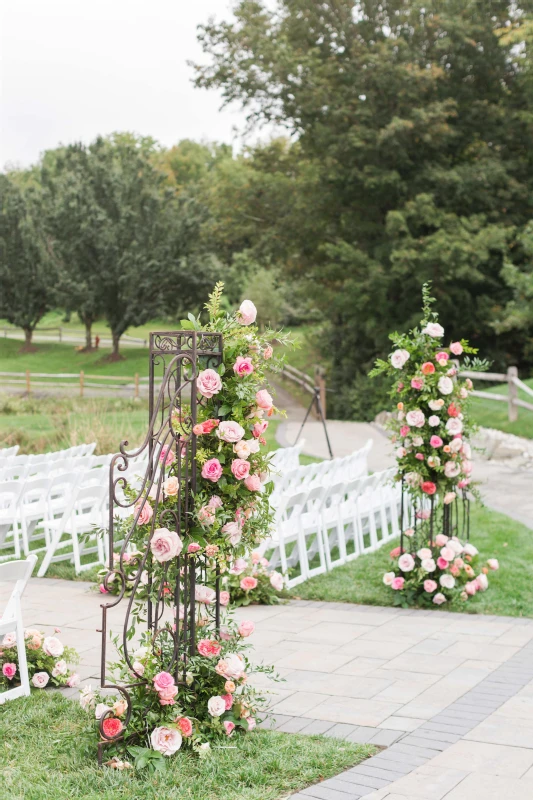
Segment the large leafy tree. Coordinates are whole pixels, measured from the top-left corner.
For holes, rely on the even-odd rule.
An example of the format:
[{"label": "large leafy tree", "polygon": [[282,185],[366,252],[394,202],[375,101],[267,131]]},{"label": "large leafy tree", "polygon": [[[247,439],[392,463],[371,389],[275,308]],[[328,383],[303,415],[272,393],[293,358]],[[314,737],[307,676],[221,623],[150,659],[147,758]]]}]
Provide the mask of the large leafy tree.
[{"label": "large leafy tree", "polygon": [[365,376],[376,355],[386,352],[388,330],[407,329],[416,317],[421,285],[431,279],[449,337],[465,336],[498,362],[527,364],[519,335],[511,330],[497,337],[493,325],[513,293],[501,275],[504,263],[514,263],[515,243],[533,211],[533,98],[530,88],[530,53],[516,44],[524,14],[531,11],[531,0],[518,4],[493,0],[489,9],[483,0],[342,0],[326,3],[315,0],[278,0],[275,9],[258,0],[240,0],[232,22],[210,23],[201,28],[200,39],[211,63],[196,67],[197,86],[221,88],[226,102],[238,101],[247,109],[250,124],[272,122],[290,127],[302,155],[316,170],[315,190],[303,201],[312,209],[313,235],[302,237],[294,218],[285,221],[285,242],[293,241],[288,268],[305,279],[331,323],[326,344],[333,364],[334,410],[339,415],[370,414],[374,410]]},{"label": "large leafy tree", "polygon": [[26,181],[21,175],[8,173],[0,176],[0,315],[14,325],[23,329],[25,336],[24,350],[31,350],[33,332],[44,315],[55,304],[57,279],[57,262],[53,252],[52,242],[43,225],[44,213],[42,191],[31,181]]},{"label": "large leafy tree", "polygon": [[215,280],[213,257],[200,246],[199,231],[204,213],[195,201],[183,191],[179,193],[156,163],[157,148],[153,140],[135,137],[129,134],[117,134],[107,138],[99,138],[89,146],[75,145],[65,148],[43,163],[43,181],[49,196],[50,221],[64,264],[66,276],[61,287],[66,303],[79,314],[86,326],[90,345],[90,327],[97,316],[103,314],[110,328],[113,342],[113,358],[119,358],[119,340],[128,327],[142,324],[161,313],[176,314],[191,306],[196,307]]}]

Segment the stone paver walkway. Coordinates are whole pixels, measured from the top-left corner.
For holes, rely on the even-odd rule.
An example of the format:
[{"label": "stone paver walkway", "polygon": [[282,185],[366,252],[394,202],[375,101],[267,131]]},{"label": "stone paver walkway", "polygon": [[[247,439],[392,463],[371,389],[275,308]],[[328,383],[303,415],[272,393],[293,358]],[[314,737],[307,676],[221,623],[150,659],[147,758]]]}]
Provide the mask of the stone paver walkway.
[{"label": "stone paver walkway", "polygon": [[[506,800],[512,794],[519,800],[533,796],[533,620],[300,601],[281,606],[253,606],[239,612],[239,617],[254,620],[257,629],[251,638],[257,662],[273,663],[285,681],[277,685],[261,675],[257,682],[270,691],[272,716],[266,724],[288,732],[317,733],[381,745],[387,748],[358,767],[293,795],[294,800],[352,800],[364,796],[369,800],[465,800]],[[79,669],[83,682],[99,680],[100,604],[103,598],[84,583],[32,578],[23,600],[24,624],[48,631],[60,626],[62,641],[77,648],[83,660]],[[110,620],[111,633],[118,633],[123,611],[118,606]]]}]

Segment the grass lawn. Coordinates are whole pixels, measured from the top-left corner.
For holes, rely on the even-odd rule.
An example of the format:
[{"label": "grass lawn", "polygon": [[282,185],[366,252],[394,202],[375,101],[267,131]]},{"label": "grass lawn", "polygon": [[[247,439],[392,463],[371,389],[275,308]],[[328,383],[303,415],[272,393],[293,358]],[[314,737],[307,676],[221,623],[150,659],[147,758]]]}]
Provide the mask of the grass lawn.
[{"label": "grass lawn", "polygon": [[63,697],[59,693],[43,691],[5,705],[0,713],[0,773],[3,787],[0,796],[14,800],[69,800],[77,797],[86,800],[228,800],[280,800],[292,793],[353,766],[376,752],[376,748],[369,745],[357,745],[327,737],[315,737],[260,731],[224,742],[203,760],[184,753],[168,759],[167,769],[161,774],[150,775],[129,770],[120,771],[97,767],[95,740],[87,730],[87,716],[76,703]]},{"label": "grass lawn", "polygon": [[[471,541],[479,549],[482,560],[493,557],[499,558],[500,570],[489,574],[489,589],[484,593],[479,593],[466,603],[455,606],[449,610],[495,615],[533,617],[533,538],[531,530],[505,516],[478,505],[473,505],[471,515]],[[392,606],[393,592],[382,583],[383,574],[390,569],[389,551],[400,543],[397,539],[372,554],[365,555],[324,575],[318,576],[297,586],[295,591],[301,599]]]}]

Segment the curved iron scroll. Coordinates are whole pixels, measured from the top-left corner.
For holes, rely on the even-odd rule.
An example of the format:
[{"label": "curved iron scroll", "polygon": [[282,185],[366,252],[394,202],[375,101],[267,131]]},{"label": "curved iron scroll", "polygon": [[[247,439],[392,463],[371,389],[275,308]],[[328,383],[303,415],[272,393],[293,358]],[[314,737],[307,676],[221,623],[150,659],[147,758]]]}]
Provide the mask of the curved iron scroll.
[{"label": "curved iron scroll", "polygon": [[[108,571],[103,584],[107,588],[112,580],[120,586],[119,595],[102,605],[101,688],[116,690],[126,701],[128,707],[122,732],[113,738],[103,732],[104,716],[100,723],[101,742],[98,747],[99,763],[105,746],[128,735],[127,727],[131,714],[130,689],[146,681],[135,667],[134,651],[139,644],[131,636],[133,622],[141,619],[155,653],[161,653],[161,669],[172,673],[177,684],[186,681],[187,663],[195,648],[196,605],[195,596],[197,582],[207,582],[207,569],[203,559],[187,554],[187,543],[192,525],[193,496],[196,490],[196,437],[193,433],[199,408],[205,400],[197,394],[196,381],[200,370],[218,367],[222,362],[222,334],[197,331],[153,332],[150,338],[149,371],[149,426],[144,440],[138,448],[130,451],[125,440],[111,462],[109,481]],[[127,600],[121,635],[123,655],[131,676],[131,682],[107,683],[108,613],[125,599],[126,567],[131,582],[132,563],[128,555],[132,549],[140,550],[133,567],[133,588]],[[154,569],[150,545],[155,529],[162,527],[176,531],[184,543],[183,551],[174,560]],[[165,481],[173,477],[173,504],[163,506]],[[215,587],[214,618],[218,626],[220,616],[220,594],[218,580]]]}]

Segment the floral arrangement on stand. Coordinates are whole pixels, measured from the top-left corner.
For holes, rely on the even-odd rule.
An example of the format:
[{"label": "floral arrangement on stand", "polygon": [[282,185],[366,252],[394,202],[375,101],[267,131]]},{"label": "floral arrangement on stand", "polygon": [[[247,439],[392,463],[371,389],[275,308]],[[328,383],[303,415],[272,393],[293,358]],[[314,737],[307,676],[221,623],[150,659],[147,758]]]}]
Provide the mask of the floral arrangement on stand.
[{"label": "floral arrangement on stand", "polygon": [[[180,395],[169,408],[174,444],[158,446],[155,457],[161,477],[158,483],[152,471],[139,492],[125,484],[122,492],[134,506],[134,515],[116,524],[117,538],[127,539],[127,547],[114,556],[114,569],[101,576],[100,592],[122,595],[130,593],[131,622],[128,626],[128,641],[136,640],[135,626],[146,623],[146,605],[185,615],[185,585],[195,571],[195,593],[194,657],[188,652],[186,666],[178,669],[181,657],[174,664],[174,675],[163,666],[172,663],[184,632],[166,619],[157,630],[141,636],[133,663],[117,641],[118,661],[110,666],[114,689],[83,689],[80,703],[95,714],[101,741],[110,745],[112,767],[127,755],[134,757],[136,766],[159,767],[183,746],[204,755],[218,736],[224,739],[240,731],[252,731],[265,700],[247,681],[254,671],[272,672],[269,667],[252,667],[246,655],[246,639],[253,630],[253,623],[233,624],[229,610],[230,592],[223,587],[232,566],[269,535],[273,517],[269,499],[272,488],[265,433],[276,410],[266,380],[267,372],[280,370],[284,362],[275,355],[271,342],[288,343],[286,335],[272,331],[260,332],[254,324],[257,312],[252,302],[245,300],[233,315],[222,311],[222,284],[217,284],[207,303],[208,320],[206,325],[192,315],[180,322],[183,329],[222,335],[224,359],[216,368],[200,364],[196,379],[195,418]],[[183,512],[187,485],[180,476],[188,452],[195,455],[197,477],[191,505]],[[218,576],[223,584],[217,600],[215,588]],[[186,668],[186,682],[175,676]],[[181,518],[181,529],[171,530]],[[111,690],[113,703],[107,699]]]},{"label": "floral arrangement on stand", "polygon": [[[25,649],[30,683],[34,688],[43,689],[49,686],[59,686],[75,687],[79,685],[80,679],[78,675],[70,669],[69,665],[79,663],[79,657],[75,649],[64,646],[56,636],[48,636],[44,633],[36,629],[28,628],[25,632]],[[5,634],[0,644],[0,687],[4,690],[20,684],[20,674],[15,632]],[[60,633],[60,629],[55,629],[55,633]]]},{"label": "floral arrangement on stand", "polygon": [[252,604],[262,604],[271,605],[280,603],[284,598],[290,596],[284,589],[285,581],[282,574],[274,570],[269,569],[269,563],[267,559],[254,551],[250,556],[237,558],[232,564],[228,572],[224,574],[224,586],[228,590],[231,604],[237,606],[246,606]]},{"label": "floral arrangement on stand", "polygon": [[397,405],[388,426],[392,434],[391,440],[396,446],[397,480],[402,482],[402,524],[410,518],[410,526],[402,530],[400,547],[390,555],[397,559],[394,570],[384,575],[384,581],[395,593],[395,603],[401,605],[434,603],[440,605],[458,596],[465,599],[488,587],[486,571],[475,577],[477,549],[463,540],[469,536],[469,501],[477,493],[471,482],[472,450],[470,442],[474,429],[469,412],[469,396],[473,388],[471,379],[458,377],[461,370],[472,372],[486,370],[489,363],[473,357],[478,352],[463,339],[443,345],[445,331],[431,307],[435,300],[430,296],[429,285],[423,285],[423,316],[420,326],[405,334],[390,334],[394,349],[387,361],[378,360],[370,376],[387,374],[392,380],[391,395]]}]

